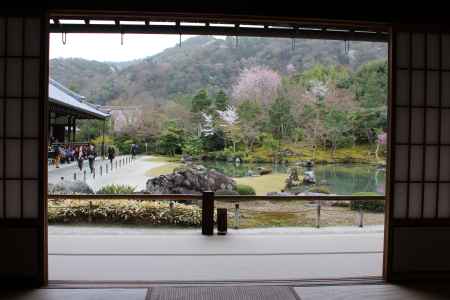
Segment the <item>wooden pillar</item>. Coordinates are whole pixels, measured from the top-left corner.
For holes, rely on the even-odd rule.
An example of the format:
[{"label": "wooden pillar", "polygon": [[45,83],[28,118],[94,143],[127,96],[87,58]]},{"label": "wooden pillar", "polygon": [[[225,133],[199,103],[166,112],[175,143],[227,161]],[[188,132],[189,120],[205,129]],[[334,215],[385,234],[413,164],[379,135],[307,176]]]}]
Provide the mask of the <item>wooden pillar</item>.
[{"label": "wooden pillar", "polygon": [[76,136],[76,118],[73,118],[72,123],[72,138],[73,142],[75,142]]},{"label": "wooden pillar", "polygon": [[71,143],[71,139],[72,133],[71,135],[72,125],[72,118],[70,117],[68,117],[67,130],[67,142],[70,143]]},{"label": "wooden pillar", "polygon": [[205,235],[213,235],[214,233],[214,192],[210,191],[204,191],[203,193],[202,208],[202,234]]},{"label": "wooden pillar", "polygon": [[106,123],[106,119],[103,120],[102,135],[102,147],[101,151],[102,157],[104,160],[105,152],[105,133]]}]

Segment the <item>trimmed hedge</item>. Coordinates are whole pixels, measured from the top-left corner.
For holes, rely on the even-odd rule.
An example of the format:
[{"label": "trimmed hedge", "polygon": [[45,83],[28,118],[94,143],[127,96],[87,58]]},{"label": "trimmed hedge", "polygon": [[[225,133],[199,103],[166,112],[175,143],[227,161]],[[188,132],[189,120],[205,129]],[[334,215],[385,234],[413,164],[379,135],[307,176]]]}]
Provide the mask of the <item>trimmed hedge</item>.
[{"label": "trimmed hedge", "polygon": [[103,187],[97,191],[97,194],[131,194],[135,192],[136,187],[135,187],[128,185],[115,184],[111,184]]},{"label": "trimmed hedge", "polygon": [[331,194],[331,191],[329,187],[324,185],[317,185],[312,187],[307,191],[309,192],[316,193],[327,194]]},{"label": "trimmed hedge", "polygon": [[[372,200],[370,201],[352,201],[350,205],[351,210],[359,210],[360,208],[364,210],[365,211],[379,213],[384,213],[385,201],[381,200]],[[376,193],[372,193],[366,192],[368,193],[354,193],[351,195],[358,196],[378,196],[380,195]]]},{"label": "trimmed hedge", "polygon": [[224,190],[219,190],[215,191],[215,195],[233,196],[239,195],[239,193],[238,192],[234,190],[230,191],[231,190],[226,190],[222,189]]},{"label": "trimmed hedge", "polygon": [[236,190],[239,194],[240,195],[256,195],[256,192],[254,188],[248,185],[241,184],[237,184],[236,189]]},{"label": "trimmed hedge", "polygon": [[174,202],[171,209],[170,202],[166,202],[122,201],[105,201],[100,200],[92,201],[91,209],[89,209],[89,202],[85,201],[68,201],[49,202],[48,213],[48,221],[50,224],[59,223],[76,223],[92,221],[97,223],[122,224],[143,224],[164,225],[197,226],[201,225],[201,208],[195,205],[187,205]]}]

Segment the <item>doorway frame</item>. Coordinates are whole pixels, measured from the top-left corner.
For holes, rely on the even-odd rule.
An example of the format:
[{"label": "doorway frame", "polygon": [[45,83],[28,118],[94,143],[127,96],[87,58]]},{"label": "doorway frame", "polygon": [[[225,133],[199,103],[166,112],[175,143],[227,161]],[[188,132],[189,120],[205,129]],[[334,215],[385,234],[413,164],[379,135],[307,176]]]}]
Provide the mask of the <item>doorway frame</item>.
[{"label": "doorway frame", "polygon": [[[261,16],[212,14],[207,16],[201,13],[193,14],[143,12],[131,11],[119,11],[97,12],[89,10],[50,10],[46,16],[47,24],[45,28],[46,44],[47,53],[45,59],[46,78],[44,78],[45,94],[47,96],[48,82],[49,54],[48,56],[51,28],[50,19],[54,18],[75,19],[84,19],[87,24],[89,19],[102,20],[113,20],[117,19],[133,21],[140,20],[146,21],[150,19],[154,21],[181,20],[188,22],[203,22],[208,23],[212,20],[219,23],[244,24],[279,24],[284,27],[288,24],[299,24],[313,28],[346,28],[352,31],[371,29],[376,32],[383,30],[387,32],[388,60],[388,91],[387,100],[388,112],[387,116],[388,120],[388,134],[385,189],[384,235],[382,277],[385,282],[389,282],[391,278],[391,263],[392,243],[391,224],[393,224],[392,201],[391,193],[392,187],[391,177],[393,173],[394,156],[391,150],[393,139],[392,135],[395,122],[392,118],[393,100],[393,81],[395,74],[393,74],[392,59],[393,52],[392,47],[393,42],[392,35],[392,24],[381,22],[347,21],[337,21],[332,19],[288,18],[278,18]],[[44,256],[43,261],[45,284],[48,285],[48,224],[47,220],[48,198],[47,192],[48,174],[47,164],[43,170],[44,176],[44,204],[45,214],[40,214],[44,217],[40,220],[45,229],[44,246]],[[274,31],[267,34],[262,32],[254,31],[257,35],[252,34],[252,30],[240,32],[235,32],[230,36],[262,36],[286,38],[292,37],[297,38],[309,38],[295,36],[290,33],[286,33]],[[190,28],[183,32],[170,29],[165,29],[161,31],[147,32],[143,31],[135,33],[150,34],[162,33],[173,34],[188,34],[209,35],[205,31]],[[323,32],[311,33],[310,38],[345,40],[339,34],[327,32],[323,29]],[[113,31],[99,27],[98,32],[120,33],[120,26]],[[77,32],[75,28],[68,26],[66,33]],[[224,35],[230,35],[230,31],[226,30],[218,33]],[[44,140],[48,141],[47,130],[43,131]],[[45,113],[45,118],[48,119],[47,107]],[[84,33],[94,33],[87,29]],[[138,31],[138,28],[133,28]]]}]

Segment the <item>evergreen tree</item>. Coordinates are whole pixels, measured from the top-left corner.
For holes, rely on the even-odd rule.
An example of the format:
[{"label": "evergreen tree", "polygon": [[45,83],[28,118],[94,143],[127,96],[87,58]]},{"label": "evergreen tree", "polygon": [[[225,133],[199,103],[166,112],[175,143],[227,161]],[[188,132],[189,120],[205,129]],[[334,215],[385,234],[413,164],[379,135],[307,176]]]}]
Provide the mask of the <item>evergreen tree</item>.
[{"label": "evergreen tree", "polygon": [[226,110],[226,109],[229,104],[229,99],[228,97],[223,90],[220,90],[217,94],[215,98],[215,106],[217,110],[221,110],[222,111]]},{"label": "evergreen tree", "polygon": [[202,89],[197,92],[197,94],[193,97],[192,102],[192,106],[191,111],[195,113],[201,112],[205,111],[211,106],[212,102],[208,95],[207,91],[204,89]]}]

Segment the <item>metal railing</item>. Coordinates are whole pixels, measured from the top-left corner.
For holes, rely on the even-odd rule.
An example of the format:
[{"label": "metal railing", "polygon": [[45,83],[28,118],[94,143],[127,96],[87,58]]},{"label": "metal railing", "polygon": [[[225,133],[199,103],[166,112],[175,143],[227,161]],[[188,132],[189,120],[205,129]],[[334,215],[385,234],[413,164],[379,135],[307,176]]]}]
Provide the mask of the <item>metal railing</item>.
[{"label": "metal railing", "polygon": [[315,226],[320,229],[321,225],[322,202],[333,201],[338,202],[343,201],[348,202],[359,201],[358,218],[358,227],[364,227],[364,211],[360,202],[377,200],[385,201],[385,196],[338,196],[334,195],[330,196],[263,196],[241,195],[215,195],[215,193],[210,191],[206,191],[201,194],[94,194],[96,195],[82,194],[64,195],[60,194],[48,195],[48,202],[67,200],[72,200],[89,201],[89,209],[92,209],[92,201],[100,200],[105,201],[119,201],[123,200],[144,201],[176,201],[180,202],[189,201],[201,200],[202,204],[201,208],[202,212],[202,234],[207,235],[213,235],[214,231],[214,213],[215,201],[222,201],[235,203],[234,212],[234,228],[238,230],[240,222],[241,210],[239,203],[243,202],[254,201],[315,201],[316,219]]}]

